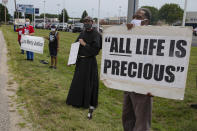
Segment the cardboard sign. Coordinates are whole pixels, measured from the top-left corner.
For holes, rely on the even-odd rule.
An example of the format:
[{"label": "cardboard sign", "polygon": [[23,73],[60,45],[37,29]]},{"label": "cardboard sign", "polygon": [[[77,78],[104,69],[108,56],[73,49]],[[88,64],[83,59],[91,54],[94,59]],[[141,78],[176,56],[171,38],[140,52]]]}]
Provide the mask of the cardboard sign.
[{"label": "cardboard sign", "polygon": [[34,52],[36,53],[43,54],[44,44],[44,38],[40,37],[26,35],[22,35],[21,42],[21,49],[28,51]]},{"label": "cardboard sign", "polygon": [[131,30],[127,30],[126,26],[118,27],[111,27],[105,30],[103,37],[102,64],[101,62],[101,79],[106,86],[110,88],[116,89],[143,94],[151,93],[152,95],[166,98],[173,99],[183,100],[184,96],[189,62],[190,55],[190,51],[192,39],[192,30],[188,28],[178,27],[162,27],[152,26],[136,27]]}]

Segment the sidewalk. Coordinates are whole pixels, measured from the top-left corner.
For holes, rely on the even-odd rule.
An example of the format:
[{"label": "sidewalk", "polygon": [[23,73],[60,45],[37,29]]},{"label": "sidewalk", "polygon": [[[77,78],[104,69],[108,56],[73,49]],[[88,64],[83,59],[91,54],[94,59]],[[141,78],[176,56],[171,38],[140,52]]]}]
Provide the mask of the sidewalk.
[{"label": "sidewalk", "polygon": [[[2,33],[0,30],[0,131],[29,131],[31,130],[27,127],[31,127],[31,124],[28,123],[19,115],[17,107],[17,106],[21,104],[16,104],[15,100],[17,97],[16,93],[18,85],[17,85],[15,81],[14,81],[10,78],[9,77],[7,61],[7,49],[6,44]],[[24,122],[26,126],[24,127],[20,127],[20,124],[24,124]],[[22,108],[21,106],[20,109]],[[11,83],[10,81],[11,79]],[[25,110],[24,108],[23,110]]]}]

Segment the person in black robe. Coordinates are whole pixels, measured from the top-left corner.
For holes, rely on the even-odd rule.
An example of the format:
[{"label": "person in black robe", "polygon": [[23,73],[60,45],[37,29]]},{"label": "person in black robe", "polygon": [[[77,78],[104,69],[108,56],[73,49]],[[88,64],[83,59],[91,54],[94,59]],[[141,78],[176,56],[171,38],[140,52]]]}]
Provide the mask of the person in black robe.
[{"label": "person in black robe", "polygon": [[82,31],[76,41],[78,42],[79,40],[80,44],[78,55],[78,58],[76,64],[74,76],[71,84],[69,92],[67,98],[66,103],[75,107],[78,107],[89,108],[88,118],[91,119],[92,117],[93,110],[97,107],[98,103],[98,91],[99,85],[98,74],[98,70],[96,56],[99,52],[101,47],[101,35],[97,32],[98,31],[92,28],[93,20],[91,17],[86,17],[84,20],[84,31]]}]

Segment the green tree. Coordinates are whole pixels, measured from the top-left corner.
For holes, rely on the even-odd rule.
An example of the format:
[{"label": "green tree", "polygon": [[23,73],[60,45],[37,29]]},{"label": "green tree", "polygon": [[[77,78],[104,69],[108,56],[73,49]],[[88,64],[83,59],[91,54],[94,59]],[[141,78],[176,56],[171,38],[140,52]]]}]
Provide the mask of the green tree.
[{"label": "green tree", "polygon": [[166,4],[162,6],[159,11],[159,16],[160,20],[163,20],[169,24],[171,24],[177,21],[182,20],[184,10],[180,8],[181,7],[177,4]]},{"label": "green tree", "polygon": [[[15,10],[14,14],[14,18],[18,18],[19,15],[19,18],[22,18],[22,13],[20,12],[16,12]],[[18,15],[18,13],[19,13],[19,14]]]},{"label": "green tree", "polygon": [[82,14],[80,22],[83,22],[83,20],[87,15],[88,17],[88,14],[86,10],[82,13]]},{"label": "green tree", "polygon": [[[0,5],[0,22],[4,22],[5,20],[5,6],[1,4]],[[6,8],[6,20],[9,21],[10,20],[10,16],[11,16],[8,12],[7,6]]]},{"label": "green tree", "polygon": [[[47,13],[45,15],[46,18],[58,18],[60,16],[56,14],[51,14]],[[40,16],[40,18],[44,18],[44,14],[42,13]]]},{"label": "green tree", "polygon": [[31,23],[32,21],[32,14],[25,14],[25,18],[28,19],[30,19]]},{"label": "green tree", "polygon": [[65,10],[64,8],[59,16],[59,21],[62,22],[63,22],[63,11],[65,13],[64,16],[64,22],[68,22],[69,16],[66,9]]},{"label": "green tree", "polygon": [[151,17],[150,24],[153,25],[157,23],[159,19],[159,10],[157,8],[150,6],[144,6],[141,8],[146,8],[150,10],[151,12]]}]

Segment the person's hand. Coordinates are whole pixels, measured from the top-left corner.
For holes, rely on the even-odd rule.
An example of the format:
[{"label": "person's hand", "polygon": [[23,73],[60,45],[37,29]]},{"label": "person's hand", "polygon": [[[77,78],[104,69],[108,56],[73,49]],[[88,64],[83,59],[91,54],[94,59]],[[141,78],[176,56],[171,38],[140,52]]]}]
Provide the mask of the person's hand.
[{"label": "person's hand", "polygon": [[135,26],[132,24],[128,24],[126,25],[128,30],[130,30]]},{"label": "person's hand", "polygon": [[46,36],[43,37],[48,40],[48,37]]},{"label": "person's hand", "polygon": [[150,93],[151,92],[147,93],[147,96],[151,97],[155,97]]},{"label": "person's hand", "polygon": [[86,44],[83,39],[79,39],[80,44],[83,46],[87,45]]}]

